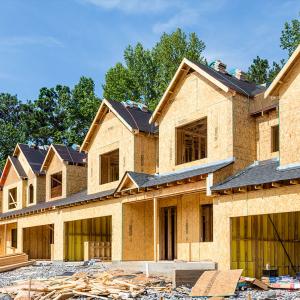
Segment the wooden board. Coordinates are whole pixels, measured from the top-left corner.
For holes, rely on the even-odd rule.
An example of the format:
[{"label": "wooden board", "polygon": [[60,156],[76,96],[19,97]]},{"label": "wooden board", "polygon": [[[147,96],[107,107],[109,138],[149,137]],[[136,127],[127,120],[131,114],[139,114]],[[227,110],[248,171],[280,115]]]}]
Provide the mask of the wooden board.
[{"label": "wooden board", "polygon": [[172,281],[174,287],[184,286],[189,287],[193,287],[196,283],[199,278],[206,270],[174,270]]},{"label": "wooden board", "polygon": [[241,268],[236,270],[214,271],[205,271],[198,280],[195,285],[192,289],[190,296],[211,296],[209,297],[218,296],[229,296],[234,295],[236,287],[243,270]]}]

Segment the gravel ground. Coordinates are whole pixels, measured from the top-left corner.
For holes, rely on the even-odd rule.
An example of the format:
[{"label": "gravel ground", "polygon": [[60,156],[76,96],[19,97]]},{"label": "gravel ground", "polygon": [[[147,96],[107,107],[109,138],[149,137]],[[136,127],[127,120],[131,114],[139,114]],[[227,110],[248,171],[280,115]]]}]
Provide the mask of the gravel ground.
[{"label": "gravel ground", "polygon": [[101,263],[94,263],[90,265],[85,265],[82,263],[59,263],[43,262],[39,262],[34,265],[20,268],[7,272],[0,273],[0,287],[11,285],[14,281],[21,280],[44,278],[48,278],[61,275],[68,271],[73,273],[78,272],[95,273],[103,271],[108,269],[109,265]]},{"label": "gravel ground", "polygon": [[[48,278],[61,275],[71,275],[77,272],[84,272],[90,274],[97,273],[109,269],[110,265],[106,263],[91,263],[89,266],[82,263],[63,263],[39,262],[35,265],[21,268],[8,272],[0,273],[0,287],[12,285],[14,281],[21,280],[26,280],[30,278],[34,279],[41,278]],[[230,299],[249,299],[249,294],[252,300],[282,299],[291,300],[300,300],[300,291],[276,290],[263,291],[255,289],[248,289],[244,291],[238,291],[234,297],[230,297]],[[145,300],[154,300],[163,298],[172,300],[183,299],[187,299],[191,289],[184,287],[175,288],[171,293],[162,293],[146,288],[146,294],[140,299]]]}]

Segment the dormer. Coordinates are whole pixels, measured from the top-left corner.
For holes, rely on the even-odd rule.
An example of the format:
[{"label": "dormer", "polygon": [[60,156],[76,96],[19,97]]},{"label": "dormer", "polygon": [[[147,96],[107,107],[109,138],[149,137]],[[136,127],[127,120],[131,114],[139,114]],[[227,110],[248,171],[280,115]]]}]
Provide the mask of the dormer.
[{"label": "dormer", "polygon": [[70,147],[63,145],[52,144],[49,149],[40,170],[46,173],[46,201],[56,200],[67,197],[73,194],[86,189],[87,183],[87,170],[86,155]]},{"label": "dormer", "polygon": [[278,113],[279,117],[279,137],[278,141],[279,145],[279,152],[280,164],[279,168],[283,169],[293,167],[300,167],[300,89],[300,44],[286,63],[274,80],[265,93],[265,99],[270,98],[277,100],[279,103],[279,109]]},{"label": "dormer", "polygon": [[256,156],[255,121],[249,114],[249,104],[256,95],[261,93],[265,90],[246,80],[240,71],[230,75],[226,70],[226,65],[219,61],[215,62],[210,66],[184,59],[178,69],[149,121],[159,127],[159,173],[170,172],[189,167],[231,158],[235,158],[234,168],[238,169],[242,168],[254,160]]},{"label": "dormer", "polygon": [[151,114],[144,105],[129,101],[120,103],[112,100],[103,100],[98,111],[81,147],[81,151],[87,152],[88,158],[88,194],[116,188],[126,171],[134,171],[152,174],[157,171],[156,157],[157,148],[157,129],[154,125],[148,124]]},{"label": "dormer", "polygon": [[3,197],[2,206],[3,212],[23,208],[27,206],[34,205],[45,200],[45,181],[44,174],[40,170],[41,164],[45,156],[46,151],[37,147],[33,147],[23,144],[17,144],[13,154],[13,156],[9,156],[6,162],[0,181],[0,185],[3,189],[2,196]]}]

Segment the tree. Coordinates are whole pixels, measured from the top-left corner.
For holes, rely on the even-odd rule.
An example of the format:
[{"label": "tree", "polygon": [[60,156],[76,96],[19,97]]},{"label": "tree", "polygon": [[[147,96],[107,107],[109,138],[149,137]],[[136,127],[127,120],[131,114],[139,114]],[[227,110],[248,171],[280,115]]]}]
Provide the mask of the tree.
[{"label": "tree", "polygon": [[134,47],[129,45],[124,52],[124,64],[118,63],[107,71],[103,88],[105,98],[112,99],[119,101],[129,100],[128,99],[147,104],[149,108],[154,109],[170,81],[174,75],[180,63],[184,57],[197,61],[203,61],[202,53],[205,48],[204,42],[199,39],[196,33],[191,33],[188,37],[181,29],[177,29],[176,31],[170,34],[164,33],[161,37],[159,42],[151,49],[146,49],[139,43]]},{"label": "tree", "polygon": [[290,57],[300,43],[300,22],[298,19],[294,19],[289,22],[286,22],[283,29],[281,33],[280,42],[280,47],[283,49],[288,51],[288,54]]},{"label": "tree", "polygon": [[247,76],[249,81],[254,82],[258,84],[263,84],[268,82],[269,76],[269,63],[267,59],[263,59],[258,56],[253,60],[253,61],[248,70],[248,76]]},{"label": "tree", "polygon": [[65,131],[64,136],[66,139],[66,143],[70,145],[75,144],[81,144],[99,107],[100,99],[96,96],[95,91],[95,86],[93,80],[90,78],[85,77],[81,77],[78,84],[74,88],[71,93],[71,97],[66,97],[61,99],[61,104],[64,110],[64,114]]},{"label": "tree", "polygon": [[40,89],[39,97],[34,101],[28,101],[23,108],[25,117],[22,119],[26,126],[26,136],[28,136],[28,141],[37,145],[47,145],[53,143],[67,143],[65,133],[66,129],[65,118],[65,111],[62,105],[71,96],[70,89],[66,86],[57,85],[55,88],[47,88],[45,87]]},{"label": "tree", "polygon": [[14,96],[7,93],[0,93],[0,148],[0,170],[2,170],[8,155],[11,155],[17,143],[21,143],[26,141],[26,135],[24,129],[24,124],[22,123],[23,117],[23,108],[22,103],[18,100],[17,96]]}]

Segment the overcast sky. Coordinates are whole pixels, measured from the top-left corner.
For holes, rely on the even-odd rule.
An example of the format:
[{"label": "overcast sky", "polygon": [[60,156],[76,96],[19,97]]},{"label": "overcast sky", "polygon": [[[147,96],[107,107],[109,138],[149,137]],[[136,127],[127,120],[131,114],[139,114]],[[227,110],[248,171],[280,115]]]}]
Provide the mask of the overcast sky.
[{"label": "overcast sky", "polygon": [[92,77],[95,81],[97,95],[102,96],[101,86],[106,71],[118,61],[122,61],[123,50],[129,44],[140,42],[147,47],[152,47],[158,40],[162,32],[171,32],[179,26],[188,33],[194,31],[207,45],[204,55],[208,60],[221,59],[231,68],[236,67],[246,70],[254,57],[259,56],[277,61],[287,56],[279,47],[279,36],[285,21],[298,17],[300,9],[300,0],[189,0],[185,1],[173,0],[0,0],[0,92],[7,92],[18,95],[21,100],[35,99],[42,86],[52,87],[58,84],[65,84],[71,87],[76,84],[82,75]]}]

